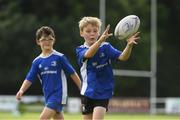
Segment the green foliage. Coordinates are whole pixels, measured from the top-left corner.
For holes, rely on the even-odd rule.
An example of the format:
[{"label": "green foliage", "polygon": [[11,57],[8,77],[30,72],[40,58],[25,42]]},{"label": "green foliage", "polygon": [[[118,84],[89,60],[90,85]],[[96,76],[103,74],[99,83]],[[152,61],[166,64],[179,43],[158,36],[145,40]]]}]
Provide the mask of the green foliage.
[{"label": "green foliage", "polygon": [[[76,60],[75,49],[76,47],[84,42],[79,35],[78,21],[84,16],[94,16],[99,17],[99,0],[74,0],[76,1],[70,0],[66,1],[60,0],[1,0],[0,3],[0,69],[0,86],[1,90],[0,94],[14,94],[20,86],[30,66],[32,61],[40,52],[39,48],[36,44],[35,39],[35,33],[38,28],[43,25],[51,26],[55,30],[56,38],[56,42],[55,49],[65,54],[78,72],[79,70]],[[180,10],[178,6],[179,1],[158,0],[158,48],[158,73],[157,73],[159,81],[158,82],[158,96],[164,96],[168,95],[173,96],[178,96],[177,89],[179,89],[177,82],[172,84],[174,89],[170,89],[171,80],[178,80],[180,77],[178,73],[180,68],[177,64],[179,61],[179,40],[179,22],[180,18],[179,14]],[[119,69],[125,69],[150,70],[150,25],[151,13],[150,9],[151,7],[150,0],[106,0],[106,24],[111,24],[110,30],[113,34],[116,25],[122,18],[130,14],[134,14],[140,17],[141,23],[140,27],[141,37],[138,45],[134,47],[131,58],[126,62],[120,62],[113,67]],[[118,86],[122,85],[125,91],[131,88],[135,91],[135,88],[142,93],[139,95],[149,96],[148,91],[142,92],[144,88],[137,78],[127,83],[131,86],[128,86],[126,82],[120,82],[125,78],[120,78],[116,84],[115,95],[118,95]],[[123,50],[127,42],[118,40],[114,37],[112,37],[107,41],[109,42],[118,49]],[[73,91],[76,87],[70,87],[69,94],[74,95]],[[37,91],[38,85],[33,88]],[[73,83],[69,82],[70,85],[75,86]],[[37,93],[33,92],[31,93],[35,94]]]}]

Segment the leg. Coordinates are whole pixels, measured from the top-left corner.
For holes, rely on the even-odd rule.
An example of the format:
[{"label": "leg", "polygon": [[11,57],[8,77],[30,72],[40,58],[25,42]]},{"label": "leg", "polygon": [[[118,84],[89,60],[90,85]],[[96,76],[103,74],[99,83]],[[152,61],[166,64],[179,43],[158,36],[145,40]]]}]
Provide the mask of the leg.
[{"label": "leg", "polygon": [[93,120],[103,120],[104,118],[104,116],[106,112],[106,108],[104,107],[98,106],[94,108],[93,115]]},{"label": "leg", "polygon": [[91,99],[87,98],[89,97],[82,96],[81,100],[82,104],[82,110],[83,120],[92,120],[93,108],[93,107]]},{"label": "leg", "polygon": [[92,120],[92,114],[85,114],[87,115],[83,115],[83,120]]},{"label": "leg", "polygon": [[62,112],[57,112],[59,113],[56,113],[53,117],[54,120],[64,120],[64,117]]},{"label": "leg", "polygon": [[40,116],[40,120],[48,120],[54,116],[56,112],[53,110],[49,108],[45,107],[42,112]]}]

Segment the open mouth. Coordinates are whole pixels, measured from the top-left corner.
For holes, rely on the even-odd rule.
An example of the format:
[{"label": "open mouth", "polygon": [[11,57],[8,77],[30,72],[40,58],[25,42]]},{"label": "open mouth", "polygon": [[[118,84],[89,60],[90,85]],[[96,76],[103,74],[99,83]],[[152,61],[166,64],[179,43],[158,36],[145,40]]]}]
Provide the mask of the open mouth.
[{"label": "open mouth", "polygon": [[90,38],[91,41],[97,40],[94,38]]}]

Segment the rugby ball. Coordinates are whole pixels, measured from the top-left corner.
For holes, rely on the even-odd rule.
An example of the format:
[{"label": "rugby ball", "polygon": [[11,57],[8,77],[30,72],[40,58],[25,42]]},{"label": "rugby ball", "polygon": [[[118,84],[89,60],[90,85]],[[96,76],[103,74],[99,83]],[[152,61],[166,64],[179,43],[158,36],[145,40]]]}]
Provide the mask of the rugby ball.
[{"label": "rugby ball", "polygon": [[114,36],[121,40],[124,39],[128,38],[129,37],[138,31],[140,24],[140,20],[138,16],[134,15],[129,15],[125,17],[119,21],[115,28],[114,32]]}]

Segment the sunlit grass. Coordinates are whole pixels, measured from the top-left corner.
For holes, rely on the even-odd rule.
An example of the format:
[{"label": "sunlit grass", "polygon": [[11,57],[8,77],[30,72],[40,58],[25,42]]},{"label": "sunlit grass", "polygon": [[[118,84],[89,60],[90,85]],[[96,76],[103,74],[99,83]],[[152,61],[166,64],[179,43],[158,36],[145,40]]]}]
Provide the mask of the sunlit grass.
[{"label": "sunlit grass", "polygon": [[[106,114],[105,119],[106,120],[180,120],[180,115],[156,115],[140,114]],[[11,113],[0,113],[0,120],[38,120],[39,118],[40,113],[24,113],[20,115],[14,115]],[[81,114],[69,114],[65,113],[64,116],[65,120],[82,120],[82,118]]]}]

